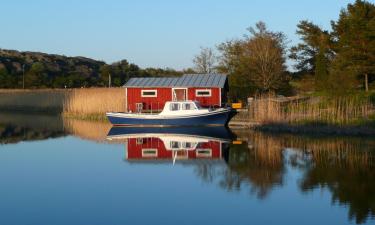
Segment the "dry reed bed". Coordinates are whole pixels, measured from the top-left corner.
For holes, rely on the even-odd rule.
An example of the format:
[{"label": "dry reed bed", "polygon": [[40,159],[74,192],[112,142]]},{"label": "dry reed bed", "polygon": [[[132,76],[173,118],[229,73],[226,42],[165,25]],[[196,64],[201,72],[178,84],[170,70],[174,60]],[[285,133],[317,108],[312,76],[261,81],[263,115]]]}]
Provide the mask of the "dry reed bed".
[{"label": "dry reed bed", "polygon": [[125,92],[123,88],[90,88],[88,89],[75,89],[71,91],[67,97],[64,102],[63,113],[67,115],[81,116],[84,117],[92,115],[100,115],[104,116],[106,112],[124,112],[126,109],[125,104],[126,106]]},{"label": "dry reed bed", "polygon": [[369,121],[369,117],[374,116],[374,106],[368,98],[350,97],[338,97],[330,99],[321,98],[317,98],[306,101],[280,102],[276,101],[276,98],[269,96],[261,96],[256,98],[252,108],[255,122],[257,121],[263,124],[278,123],[285,123],[294,124],[310,122],[315,123],[320,123],[336,125],[349,125],[361,122]]}]

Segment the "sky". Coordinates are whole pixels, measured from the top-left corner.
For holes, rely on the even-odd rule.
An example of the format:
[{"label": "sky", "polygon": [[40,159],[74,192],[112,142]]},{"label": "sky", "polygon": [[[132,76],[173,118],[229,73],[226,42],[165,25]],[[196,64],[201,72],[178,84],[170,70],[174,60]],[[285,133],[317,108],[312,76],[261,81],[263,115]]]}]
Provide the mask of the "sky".
[{"label": "sky", "polygon": [[192,59],[200,51],[200,47],[214,47],[225,41],[236,38],[240,38],[247,33],[246,29],[261,20],[265,22],[270,30],[284,32],[288,38],[290,46],[299,42],[299,38],[295,33],[298,22],[302,20],[309,20],[325,29],[330,29],[330,21],[338,19],[339,11],[355,0],[131,0],[0,0],[0,49],[13,49],[21,51],[36,51],[54,54],[62,54],[68,56],[82,56],[104,61],[110,63],[124,59],[136,64],[143,68],[153,67],[181,69],[193,66]]}]

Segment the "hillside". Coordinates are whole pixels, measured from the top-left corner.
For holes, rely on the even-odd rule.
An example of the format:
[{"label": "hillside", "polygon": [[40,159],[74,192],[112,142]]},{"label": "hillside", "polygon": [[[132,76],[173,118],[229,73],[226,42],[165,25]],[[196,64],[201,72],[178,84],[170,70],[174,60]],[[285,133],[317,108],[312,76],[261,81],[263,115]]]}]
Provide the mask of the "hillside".
[{"label": "hillside", "polygon": [[143,69],[136,65],[124,60],[110,64],[100,61],[84,57],[68,57],[63,55],[49,54],[37,52],[22,52],[14,50],[10,50],[0,49],[0,88],[22,88],[23,84],[27,88],[71,88],[78,87],[107,86],[108,84],[109,74],[111,77],[111,86],[120,86],[126,82],[130,77],[139,76],[180,76],[182,72],[171,69],[149,68]]}]

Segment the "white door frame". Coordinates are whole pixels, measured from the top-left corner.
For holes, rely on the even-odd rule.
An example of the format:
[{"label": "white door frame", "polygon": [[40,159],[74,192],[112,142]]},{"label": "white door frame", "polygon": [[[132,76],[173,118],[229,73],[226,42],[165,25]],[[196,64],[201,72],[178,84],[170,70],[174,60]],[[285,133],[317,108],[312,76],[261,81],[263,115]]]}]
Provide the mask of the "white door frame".
[{"label": "white door frame", "polygon": [[174,90],[179,89],[184,89],[185,91],[185,100],[188,100],[188,88],[183,88],[175,87],[177,88],[173,88],[171,89],[172,93],[171,91],[172,99],[173,102],[174,100]]}]

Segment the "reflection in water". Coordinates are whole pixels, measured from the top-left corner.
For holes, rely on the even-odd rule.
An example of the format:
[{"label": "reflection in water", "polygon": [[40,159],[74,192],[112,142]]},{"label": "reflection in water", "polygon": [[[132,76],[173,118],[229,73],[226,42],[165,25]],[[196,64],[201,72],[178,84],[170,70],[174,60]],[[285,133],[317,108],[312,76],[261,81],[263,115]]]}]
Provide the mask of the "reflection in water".
[{"label": "reflection in water", "polygon": [[126,158],[128,161],[149,162],[173,162],[173,164],[182,159],[185,164],[188,160],[202,160],[204,161],[217,159],[221,159],[227,155],[228,149],[228,142],[230,142],[230,132],[224,127],[219,128],[209,127],[184,127],[162,128],[139,128],[135,127],[123,128],[118,128],[114,127],[109,132],[107,136],[108,140],[121,140],[125,142],[126,154]]},{"label": "reflection in water", "polygon": [[[251,184],[251,188],[261,190],[260,194],[262,197],[273,187],[277,185],[282,185],[283,176],[286,166],[302,172],[302,177],[299,183],[299,187],[302,192],[309,192],[314,190],[327,188],[332,194],[332,204],[347,205],[349,208],[349,220],[355,219],[357,223],[364,223],[367,219],[375,217],[375,140],[371,139],[339,137],[324,138],[286,135],[273,135],[258,133],[239,133],[238,135],[252,144],[247,149],[243,145],[244,149],[236,150],[241,153],[231,153],[234,148],[230,148],[229,161],[230,162],[232,154],[243,160],[233,160],[233,165],[229,163],[230,173],[236,173],[237,176],[242,178],[246,177]],[[236,181],[240,184],[242,180],[239,177]],[[248,163],[240,164],[246,159]],[[258,176],[254,176],[257,172],[258,170]]]},{"label": "reflection in water", "polygon": [[[159,163],[187,165],[193,168],[197,177],[205,182],[214,184],[227,191],[237,192],[244,191],[253,194],[263,201],[267,201],[277,189],[281,191],[289,185],[295,185],[301,193],[310,193],[323,190],[328,190],[332,200],[332,205],[345,205],[348,209],[348,218],[359,223],[372,222],[375,215],[375,140],[362,138],[348,137],[319,137],[288,135],[274,135],[257,132],[241,131],[234,131],[235,135],[224,128],[120,128],[111,128],[110,124],[102,122],[93,122],[70,119],[63,119],[59,116],[47,115],[29,115],[0,113],[0,130],[1,144],[16,143],[20,141],[40,140],[71,135],[77,136],[83,139],[99,142],[120,143],[124,145],[126,149],[125,154],[126,162],[133,164],[147,163],[155,167]],[[288,175],[292,172],[298,174],[298,178],[291,179]]]},{"label": "reflection in water", "polygon": [[98,122],[81,120],[69,118],[63,118],[59,115],[33,114],[12,113],[0,112],[0,144],[6,144],[17,143],[23,141],[31,141],[62,137],[68,135],[73,135],[88,140],[100,142],[105,142],[107,134],[111,127],[110,123],[104,122]]},{"label": "reflection in water", "polygon": [[4,144],[17,143],[21,141],[43,140],[43,139],[60,137],[65,135],[62,119],[59,115],[46,115],[30,114],[10,113],[0,112],[0,144]]}]

